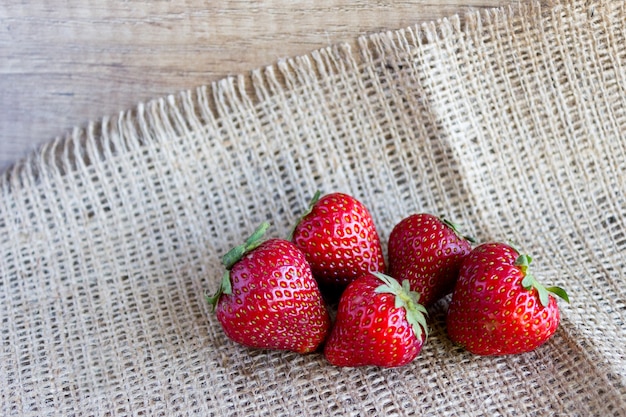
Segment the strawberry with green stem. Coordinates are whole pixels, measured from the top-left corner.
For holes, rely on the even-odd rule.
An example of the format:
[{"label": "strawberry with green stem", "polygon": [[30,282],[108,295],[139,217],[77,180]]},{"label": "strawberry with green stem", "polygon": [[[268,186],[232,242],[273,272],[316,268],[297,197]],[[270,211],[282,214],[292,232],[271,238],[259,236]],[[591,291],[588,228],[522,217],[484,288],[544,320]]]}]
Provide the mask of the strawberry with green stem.
[{"label": "strawberry with green stem", "polygon": [[354,367],[371,365],[385,367],[396,367],[405,365],[417,357],[426,340],[428,330],[426,320],[426,310],[419,302],[419,295],[410,289],[407,280],[401,284],[393,278],[381,273],[368,273],[351,282],[344,291],[339,302],[336,320],[324,349],[325,356],[332,365],[344,367]]},{"label": "strawberry with green stem", "polygon": [[560,315],[557,303],[557,297],[569,302],[567,292],[559,287],[545,287],[529,272],[530,256],[521,255],[509,245],[494,242],[477,245],[463,262],[446,317],[448,335],[453,342],[464,347],[470,352],[481,355],[519,354],[533,350],[545,343],[555,332],[560,322]]},{"label": "strawberry with green stem", "polygon": [[287,350],[303,353],[315,351],[325,339],[330,327],[330,318],[317,284],[302,252],[289,241],[281,239],[260,240],[270,224],[263,222],[243,244],[235,247],[223,256],[222,263],[226,269],[217,292],[213,295],[207,297],[226,335],[234,341],[248,347]]},{"label": "strawberry with green stem", "polygon": [[319,190],[310,202],[309,209],[295,226],[289,238],[305,255],[312,269],[314,276],[322,286],[334,287],[342,289],[359,276],[369,272],[384,272],[385,264],[379,236],[370,213],[364,205],[352,196],[342,193],[332,193],[320,197]]},{"label": "strawberry with green stem", "polygon": [[458,226],[446,219],[425,213],[419,213],[408,216],[395,225],[390,234],[388,245],[389,269],[389,274],[400,281],[408,280],[412,289],[420,294],[422,304],[429,307],[438,300],[451,292],[454,287],[462,261],[471,252],[471,244],[475,241],[470,237],[461,235],[458,230]]}]

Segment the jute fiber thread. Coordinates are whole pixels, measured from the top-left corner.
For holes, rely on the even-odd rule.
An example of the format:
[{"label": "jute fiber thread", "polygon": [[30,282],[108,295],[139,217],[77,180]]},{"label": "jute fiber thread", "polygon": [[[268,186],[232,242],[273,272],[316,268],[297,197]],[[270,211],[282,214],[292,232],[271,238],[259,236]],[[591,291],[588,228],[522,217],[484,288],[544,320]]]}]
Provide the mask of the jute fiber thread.
[{"label": "jute fiber thread", "polygon": [[[106,118],[52,142],[5,173],[0,183],[0,414],[10,416],[185,416],[332,416],[487,416],[626,416],[626,292],[624,288],[626,240],[626,97],[626,10],[622,1],[565,0],[548,5],[522,4],[518,9],[489,11],[359,38],[355,45],[336,45],[193,90],[141,104],[116,118]],[[416,211],[447,215],[480,240],[506,240],[532,256],[535,275],[546,283],[567,287],[572,304],[561,303],[562,323],[555,336],[543,347],[522,356],[476,357],[451,344],[445,335],[446,298],[430,312],[431,335],[420,356],[410,365],[396,369],[331,367],[321,356],[247,349],[227,340],[203,297],[216,289],[222,273],[219,257],[266,219],[273,224],[268,237],[284,237],[315,190],[348,192],[363,201],[372,213],[384,243],[398,220]]]}]

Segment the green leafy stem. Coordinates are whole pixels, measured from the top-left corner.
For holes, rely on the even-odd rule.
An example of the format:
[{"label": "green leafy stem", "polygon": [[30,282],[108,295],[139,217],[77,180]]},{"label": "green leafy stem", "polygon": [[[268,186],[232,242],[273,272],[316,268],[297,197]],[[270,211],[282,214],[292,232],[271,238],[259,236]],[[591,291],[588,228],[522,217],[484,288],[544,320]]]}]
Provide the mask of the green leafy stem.
[{"label": "green leafy stem", "polygon": [[515,265],[519,266],[524,276],[521,285],[527,290],[536,289],[538,293],[541,304],[546,308],[549,304],[549,298],[550,294],[555,295],[569,303],[569,297],[566,291],[562,288],[557,286],[545,287],[531,274],[527,271],[532,260],[530,256],[523,254],[515,260]]},{"label": "green leafy stem", "polygon": [[215,311],[218,302],[221,295],[224,294],[228,295],[232,294],[232,286],[230,278],[230,269],[247,253],[258,247],[262,242],[262,238],[270,225],[268,222],[262,222],[257,228],[245,241],[243,244],[235,246],[222,257],[222,263],[226,269],[221,281],[219,289],[212,295],[205,294],[205,298],[212,308],[212,311]]},{"label": "green leafy stem", "polygon": [[406,319],[412,327],[417,338],[420,339],[423,333],[428,337],[428,329],[426,317],[427,311],[425,307],[419,303],[419,293],[411,290],[408,280],[404,280],[401,284],[394,278],[379,272],[375,272],[372,274],[383,282],[375,291],[377,293],[389,293],[395,295],[395,308],[404,308],[406,313]]}]

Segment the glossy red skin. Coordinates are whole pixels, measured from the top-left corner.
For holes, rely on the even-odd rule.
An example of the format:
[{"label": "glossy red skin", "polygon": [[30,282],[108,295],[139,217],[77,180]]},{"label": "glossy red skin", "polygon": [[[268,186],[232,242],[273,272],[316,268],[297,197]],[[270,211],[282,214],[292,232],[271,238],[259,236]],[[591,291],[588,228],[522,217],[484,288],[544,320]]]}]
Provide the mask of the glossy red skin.
[{"label": "glossy red skin", "polygon": [[358,277],[368,272],[382,272],[386,269],[380,240],[372,218],[366,207],[360,202],[347,194],[339,193],[324,195],[312,208],[311,212],[304,217],[295,228],[292,240],[296,246],[302,250],[311,266],[315,278],[323,285],[335,285],[344,287]]},{"label": "glossy red skin", "polygon": [[330,319],[319,289],[303,254],[291,242],[280,239],[270,239],[245,255],[231,268],[232,295],[221,294],[215,313],[227,336],[236,342],[249,347],[287,350],[303,353],[315,351],[326,338],[330,327]]},{"label": "glossy red skin", "polygon": [[428,307],[444,296],[450,293],[453,289],[463,260],[471,251],[471,244],[438,218],[430,214],[421,213],[408,216],[398,223],[391,232],[388,245],[389,267],[389,275],[400,281],[409,280],[412,290],[420,294],[420,304]]},{"label": "glossy red skin", "polygon": [[385,367],[396,367],[405,365],[415,359],[421,350],[426,336],[423,332],[420,338],[416,337],[413,329],[406,319],[406,311],[402,308],[395,308],[395,295],[388,293],[376,293],[375,289],[383,283],[371,273],[360,277],[347,286],[340,300],[336,321],[324,348],[325,357],[332,365],[343,367],[354,367],[371,365]]},{"label": "glossy red skin", "polygon": [[536,289],[527,290],[521,285],[524,275],[520,267],[514,265],[519,253],[509,246],[499,243],[485,243],[475,248],[463,263],[447,315],[447,328],[450,339],[455,343],[478,355],[499,355],[524,353],[535,349],[547,341],[555,332],[559,324],[560,316],[556,300],[551,295],[548,307],[542,306]]}]

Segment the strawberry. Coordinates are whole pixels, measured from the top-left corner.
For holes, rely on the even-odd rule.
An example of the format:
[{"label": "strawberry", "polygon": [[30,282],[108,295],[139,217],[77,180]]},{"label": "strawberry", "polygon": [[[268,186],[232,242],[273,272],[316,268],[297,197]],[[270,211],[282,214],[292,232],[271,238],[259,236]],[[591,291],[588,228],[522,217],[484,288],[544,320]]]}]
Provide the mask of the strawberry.
[{"label": "strawberry", "polygon": [[446,317],[448,334],[452,341],[473,353],[481,355],[493,355],[516,354],[531,351],[546,342],[555,332],[559,324],[560,316],[555,295],[569,302],[567,294],[562,288],[556,287],[545,288],[527,271],[532,258],[526,255],[520,255],[514,248],[502,243],[486,243],[475,247],[463,262]]},{"label": "strawberry", "polygon": [[419,295],[411,291],[406,280],[401,286],[397,280],[380,273],[368,273],[356,279],[347,286],[340,299],[335,323],[324,349],[325,356],[330,363],[336,366],[353,367],[371,365],[386,367],[397,367],[407,364],[418,355],[427,337],[426,310],[418,301]]},{"label": "strawberry", "polygon": [[400,221],[392,230],[388,241],[389,274],[400,281],[408,280],[412,290],[420,294],[420,301],[424,306],[429,307],[435,302],[452,291],[463,259],[469,254],[473,239],[461,236],[454,224],[445,219],[441,219],[430,214],[413,214]]},{"label": "strawberry", "polygon": [[311,266],[314,276],[321,285],[342,288],[361,275],[368,272],[384,271],[385,265],[380,240],[371,215],[363,204],[351,196],[341,193],[332,193],[319,198],[320,195],[318,191],[311,201],[309,211],[305,213],[293,230],[290,238],[297,247],[302,250]]},{"label": "strawberry", "polygon": [[226,335],[234,341],[248,347],[287,350],[303,353],[315,351],[325,339],[330,327],[330,318],[317,284],[312,275],[311,270],[302,252],[289,241],[282,239],[271,239],[261,243],[261,238],[269,225],[264,222],[243,244],[235,247],[223,257],[222,262],[226,268],[219,290],[206,300],[211,304]]}]

